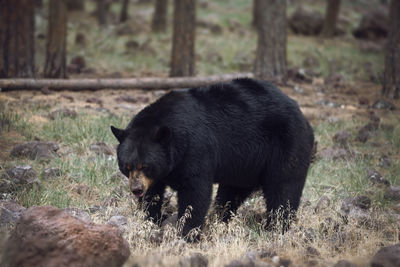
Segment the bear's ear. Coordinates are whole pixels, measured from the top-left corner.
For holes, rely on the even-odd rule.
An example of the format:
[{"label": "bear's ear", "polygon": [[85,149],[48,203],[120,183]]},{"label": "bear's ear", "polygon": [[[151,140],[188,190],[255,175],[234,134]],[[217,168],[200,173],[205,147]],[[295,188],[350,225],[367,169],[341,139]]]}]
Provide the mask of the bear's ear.
[{"label": "bear's ear", "polygon": [[126,137],[127,136],[127,132],[125,130],[116,128],[117,127],[111,126],[111,130],[114,135],[119,142],[122,143]]},{"label": "bear's ear", "polygon": [[168,141],[171,135],[171,131],[169,127],[165,126],[161,126],[156,128],[155,129],[153,135],[153,140],[157,142],[161,142],[161,141],[165,142]]}]

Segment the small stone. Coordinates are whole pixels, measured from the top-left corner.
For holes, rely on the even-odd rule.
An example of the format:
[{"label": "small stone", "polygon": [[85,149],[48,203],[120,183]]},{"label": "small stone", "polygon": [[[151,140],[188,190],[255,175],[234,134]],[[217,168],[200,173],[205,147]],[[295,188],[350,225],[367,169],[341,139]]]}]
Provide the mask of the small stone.
[{"label": "small stone", "polygon": [[388,199],[396,201],[400,201],[400,186],[391,186],[387,188],[385,193],[384,196],[387,200]]},{"label": "small stone", "polygon": [[336,267],[356,267],[358,266],[348,261],[344,260],[340,260],[333,266]]},{"label": "small stone", "polygon": [[330,205],[331,202],[330,199],[326,196],[325,195],[321,197],[318,202],[315,208],[315,212],[318,213],[325,209],[327,209]]},{"label": "small stone", "polygon": [[357,196],[353,201],[354,205],[362,209],[364,209],[366,210],[370,208],[371,204],[371,199],[369,197],[365,196],[361,195],[363,196]]},{"label": "small stone", "polygon": [[164,228],[168,226],[172,227],[176,227],[176,225],[178,221],[178,213],[174,213],[174,214],[168,217],[162,222],[161,227],[162,228]]},{"label": "small stone", "polygon": [[309,246],[307,247],[305,252],[307,257],[313,257],[320,256],[320,255],[319,251],[315,248],[311,246]]},{"label": "small stone", "polygon": [[98,155],[114,155],[114,150],[106,144],[103,142],[96,142],[98,143],[94,143],[90,144],[90,150],[94,152]]},{"label": "small stone", "polygon": [[396,106],[392,103],[388,101],[384,100],[380,99],[382,100],[377,100],[372,106],[372,108],[376,109],[391,110],[395,110],[396,108]]},{"label": "small stone", "polygon": [[371,261],[371,267],[396,267],[400,266],[400,243],[398,243],[398,244],[381,248],[375,255]]},{"label": "small stone", "polygon": [[136,103],[137,103],[137,99],[135,97],[128,95],[121,95],[117,97],[114,100],[119,103],[121,102]]},{"label": "small stone", "polygon": [[37,178],[37,174],[35,170],[31,166],[27,165],[22,166],[16,166],[12,168],[6,170],[6,171],[3,175],[2,180],[0,180],[0,193],[11,193],[23,187],[30,189],[34,186],[40,187],[42,182]]},{"label": "small stone", "polygon": [[103,101],[101,99],[94,97],[93,97],[86,99],[87,104],[88,103],[92,103],[100,105],[104,104],[103,103]]},{"label": "small stone", "polygon": [[389,156],[384,154],[385,155],[382,155],[379,159],[379,161],[378,166],[384,168],[390,168],[388,167],[392,166],[392,160]]},{"label": "small stone", "polygon": [[348,145],[348,140],[351,136],[351,134],[347,131],[338,131],[333,137],[333,141],[338,145],[342,147],[347,147]]},{"label": "small stone", "polygon": [[79,219],[85,222],[90,222],[92,221],[90,216],[89,213],[83,210],[76,208],[64,208],[63,211],[78,219]]},{"label": "small stone", "polygon": [[61,176],[62,174],[61,170],[58,168],[53,167],[51,168],[47,168],[42,172],[41,177],[46,180],[53,179]]},{"label": "small stone", "polygon": [[367,173],[367,177],[373,184],[382,185],[386,187],[390,186],[390,181],[389,181],[382,176],[377,170],[373,169],[369,169]]},{"label": "small stone", "polygon": [[10,156],[13,157],[28,158],[32,160],[38,159],[41,160],[48,160],[53,158],[57,156],[57,151],[59,150],[59,146],[55,143],[54,142],[50,142],[32,141],[33,142],[28,142],[21,144],[16,145],[12,150],[10,153]]},{"label": "small stone", "polygon": [[49,114],[49,118],[53,120],[57,118],[58,117],[67,117],[72,118],[72,119],[77,117],[77,112],[73,110],[65,108],[61,108],[54,111]]},{"label": "small stone", "polygon": [[207,257],[206,257],[200,253],[194,253],[190,255],[190,256],[180,260],[179,262],[179,266],[182,267],[207,267],[208,265],[208,261]]},{"label": "small stone", "polygon": [[339,148],[334,148],[328,147],[323,149],[318,153],[319,157],[320,157],[326,160],[330,160],[345,159],[347,155],[347,151],[345,149]]},{"label": "small stone", "polygon": [[89,195],[91,190],[89,186],[84,184],[80,184],[76,186],[76,192],[80,195]]},{"label": "small stone", "polygon": [[0,200],[0,227],[12,225],[15,225],[25,208],[20,205],[14,201]]},{"label": "small stone", "polygon": [[112,216],[107,222],[107,224],[112,225],[114,225],[118,227],[118,228],[121,232],[125,232],[125,231],[127,227],[128,221],[126,217],[124,216],[118,215],[116,216]]}]

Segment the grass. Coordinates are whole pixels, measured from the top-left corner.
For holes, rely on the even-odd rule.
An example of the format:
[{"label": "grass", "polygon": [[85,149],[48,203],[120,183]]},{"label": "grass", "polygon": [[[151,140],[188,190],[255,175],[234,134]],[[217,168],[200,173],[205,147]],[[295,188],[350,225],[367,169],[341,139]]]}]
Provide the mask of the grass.
[{"label": "grass", "polygon": [[[399,242],[399,227],[388,214],[395,209],[397,204],[384,198],[384,190],[375,187],[367,179],[368,168],[376,168],[394,185],[400,185],[400,131],[398,113],[381,114],[383,124],[393,125],[393,129],[381,127],[366,144],[353,141],[358,131],[367,121],[358,117],[333,123],[319,120],[313,125],[319,149],[334,146],[332,138],[337,131],[346,130],[352,134],[348,149],[357,152],[348,159],[334,161],[318,159],[310,168],[297,221],[289,232],[283,235],[278,232],[267,232],[262,228],[265,217],[265,202],[258,192],[245,201],[229,224],[220,223],[210,212],[203,233],[203,240],[196,244],[183,243],[174,227],[166,228],[161,241],[155,242],[160,236],[160,228],[147,220],[122,182],[110,179],[118,169],[116,157],[99,156],[89,150],[90,144],[100,141],[114,147],[117,143],[108,126],[125,127],[133,114],[94,113],[77,106],[77,118],[58,117],[54,120],[47,119],[48,114],[58,103],[56,98],[46,101],[4,100],[0,99],[0,122],[2,126],[0,144],[8,147],[14,132],[19,132],[21,141],[39,138],[44,141],[54,141],[60,145],[59,157],[46,162],[33,160],[7,158],[1,165],[0,178],[7,168],[17,165],[29,164],[37,171],[43,186],[29,190],[22,190],[6,197],[16,199],[22,206],[51,205],[61,208],[73,207],[86,210],[101,205],[100,211],[90,213],[96,223],[105,223],[112,215],[123,215],[127,217],[128,223],[124,236],[131,246],[132,258],[128,266],[138,263],[147,266],[175,266],[183,258],[199,251],[208,258],[211,266],[221,266],[250,252],[269,252],[303,265],[314,260],[318,266],[331,266],[340,259],[346,259],[363,266],[381,246]],[[148,24],[151,18],[151,6],[147,4],[132,5],[130,11],[131,19],[124,25],[111,25],[103,29],[99,28],[93,17],[77,13],[70,16],[68,42],[68,58],[83,54],[89,67],[95,67],[97,76],[118,72],[124,76],[134,76],[149,75],[164,76],[168,74],[169,54],[171,38],[171,24],[166,33],[154,34],[149,32]],[[207,30],[198,28],[196,46],[197,61],[196,66],[198,75],[251,71],[256,47],[256,32],[250,27],[251,17],[250,1],[241,0],[233,1],[207,1],[208,7],[198,9],[199,18],[219,25],[224,29],[222,34],[212,34]],[[373,62],[373,72],[380,73],[383,67],[383,54],[360,51],[356,41],[349,36],[325,41],[317,37],[295,36],[289,33],[288,44],[288,59],[290,67],[303,67],[303,60],[310,56],[316,57],[321,64],[313,70],[321,73],[322,79],[332,72],[338,71],[353,83],[369,79],[363,67],[367,62]],[[374,223],[362,226],[356,221],[345,222],[339,213],[341,204],[345,198],[366,195],[373,201],[368,218]],[[62,177],[46,180],[41,176],[42,170],[51,167],[60,168]],[[318,214],[314,209],[322,195],[330,198],[331,204]],[[127,50],[125,44],[129,41],[136,41],[140,45],[151,40],[143,50]],[[392,165],[387,168],[378,167],[379,158],[386,153],[392,160]],[[87,44],[84,48],[75,44],[74,39],[78,31],[85,34]],[[44,47],[43,40],[38,39],[37,65],[42,66]],[[127,35],[116,35],[123,26],[138,27],[137,33]],[[37,25],[38,32],[45,32],[46,24],[42,18]],[[242,29],[228,30],[232,20],[237,21]],[[311,256],[306,253],[309,247],[315,248],[320,256]],[[323,8],[315,1],[307,1],[317,11]],[[176,212],[176,194],[168,208]],[[116,14],[119,9],[119,4],[112,4],[112,11]],[[90,0],[86,5],[92,12],[95,7]],[[112,205],[102,205],[111,199]],[[350,20],[356,20],[358,16],[352,15]],[[263,259],[271,264],[270,258]]]}]

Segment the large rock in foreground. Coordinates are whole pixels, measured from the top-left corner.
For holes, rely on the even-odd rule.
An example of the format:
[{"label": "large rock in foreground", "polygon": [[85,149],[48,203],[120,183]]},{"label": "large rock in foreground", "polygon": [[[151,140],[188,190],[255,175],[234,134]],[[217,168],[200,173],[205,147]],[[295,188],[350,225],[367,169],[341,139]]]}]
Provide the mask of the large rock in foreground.
[{"label": "large rock in foreground", "polygon": [[62,210],[49,206],[28,208],[22,215],[6,244],[3,260],[0,266],[94,266],[98,267],[105,266],[109,267],[116,266],[122,266],[129,256],[129,245],[122,237],[120,232],[116,227],[85,222],[74,217]]},{"label": "large rock in foreground", "polygon": [[373,267],[396,267],[400,266],[400,243],[397,244],[392,246],[390,246],[381,248],[375,255],[372,260],[370,266]]}]

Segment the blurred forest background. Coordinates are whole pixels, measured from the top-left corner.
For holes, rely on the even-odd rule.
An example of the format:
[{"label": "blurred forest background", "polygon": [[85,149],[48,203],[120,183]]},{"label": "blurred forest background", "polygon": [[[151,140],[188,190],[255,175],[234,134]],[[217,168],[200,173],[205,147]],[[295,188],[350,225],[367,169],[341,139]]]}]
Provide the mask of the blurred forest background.
[{"label": "blurred forest background", "polygon": [[[399,266],[400,260],[400,99],[400,1],[370,0],[252,0],[13,0],[0,0],[0,250],[2,266],[74,265],[87,266],[164,266]],[[166,191],[163,211],[166,220],[161,227],[149,222],[128,189],[126,178],[119,172],[115,152],[117,142],[109,129],[110,125],[123,128],[137,112],[166,93],[168,89],[182,87],[176,82],[183,78],[188,86],[198,86],[194,79],[202,77],[202,84],[226,80],[236,76],[251,76],[270,81],[299,103],[301,109],[314,128],[316,140],[316,155],[309,172],[296,222],[287,233],[264,231],[265,204],[261,195],[256,193],[249,197],[229,224],[222,223],[210,212],[199,243],[187,243],[181,239],[176,228],[177,194],[171,190]],[[146,78],[158,79],[147,87],[121,86],[127,78]],[[111,78],[108,89],[98,78]],[[88,86],[86,78],[92,78],[96,82]],[[56,85],[57,81],[68,81],[68,85]],[[51,84],[39,83],[44,79],[51,79]]]}]

